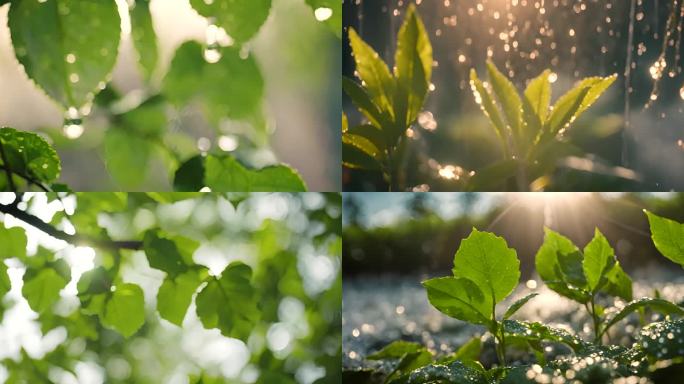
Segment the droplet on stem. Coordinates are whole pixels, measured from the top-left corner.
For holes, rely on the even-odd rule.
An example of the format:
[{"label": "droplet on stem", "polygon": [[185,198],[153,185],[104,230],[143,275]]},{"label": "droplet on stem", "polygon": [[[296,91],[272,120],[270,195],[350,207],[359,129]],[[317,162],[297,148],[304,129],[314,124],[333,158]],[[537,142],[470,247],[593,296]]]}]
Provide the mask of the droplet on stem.
[{"label": "droplet on stem", "polygon": [[206,31],[206,46],[203,53],[204,59],[209,63],[214,63],[218,62],[221,58],[219,39],[220,30],[219,27],[211,22]]},{"label": "droplet on stem", "polygon": [[70,139],[75,139],[79,137],[83,134],[84,129],[82,123],[82,117],[77,107],[73,107],[69,107],[65,113],[64,118],[63,132],[66,137]]}]

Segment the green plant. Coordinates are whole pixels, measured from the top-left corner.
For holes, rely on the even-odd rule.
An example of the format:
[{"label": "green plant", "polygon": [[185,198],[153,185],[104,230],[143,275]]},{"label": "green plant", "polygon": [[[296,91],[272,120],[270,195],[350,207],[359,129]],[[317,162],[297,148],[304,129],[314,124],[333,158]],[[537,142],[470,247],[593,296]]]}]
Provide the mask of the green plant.
[{"label": "green plant", "polygon": [[[631,313],[644,308],[648,308],[662,312],[683,315],[684,310],[666,300],[655,298],[644,298],[633,300],[631,279],[623,270],[615,256],[614,251],[602,233],[597,228],[591,242],[581,251],[567,238],[558,233],[546,228],[544,243],[536,254],[535,264],[537,272],[547,286],[559,294],[577,302],[585,307],[592,320],[594,337],[593,343],[601,345],[603,337],[611,327]],[[629,302],[610,317],[606,315],[606,309],[597,303],[598,295],[608,295],[618,297]]]},{"label": "green plant", "polygon": [[[251,44],[272,12],[272,0],[192,0],[189,5],[209,22],[205,43],[185,42],[176,51],[167,73],[162,73],[157,36],[148,0],[128,1],[129,7],[120,9],[114,0],[90,1],[64,0],[10,0],[1,2],[9,8],[8,23],[16,59],[32,82],[59,106],[64,115],[63,129],[45,128],[42,133],[57,148],[84,148],[97,150],[109,175],[97,181],[99,188],[112,184],[112,189],[169,188],[174,185],[196,192],[205,187],[217,191],[302,191],[307,188],[295,170],[284,164],[277,164],[269,152],[267,117],[264,110],[265,80]],[[33,158],[21,160],[9,154],[0,163],[3,174],[0,189],[7,191],[30,190],[64,190],[63,186],[53,185],[60,175],[59,159],[49,145],[33,136],[24,145]],[[111,81],[123,33],[121,11],[130,17],[130,34],[142,85],[133,92],[123,95]],[[335,36],[329,41],[337,41],[341,31],[341,5],[339,1],[323,0],[306,0],[312,16],[330,27]],[[34,161],[40,155],[50,159],[47,170],[26,172],[23,161]],[[206,155],[214,160],[202,161],[201,173],[189,180],[180,170],[196,169],[199,155]],[[210,175],[234,173],[234,178],[218,182]],[[3,141],[8,140],[26,135],[4,131]],[[227,123],[241,128],[226,131]],[[10,152],[14,143],[4,143]],[[222,140],[230,142],[228,146],[220,145]]]},{"label": "green plant", "polygon": [[[536,269],[542,279],[552,290],[585,306],[593,324],[594,337],[588,342],[567,331],[543,323],[512,320],[511,316],[537,294],[530,294],[514,302],[499,320],[496,306],[514,290],[520,277],[519,264],[515,251],[507,246],[505,240],[492,234],[475,230],[462,241],[454,258],[453,276],[431,279],[423,282],[430,304],[448,316],[474,324],[483,325],[496,340],[495,348],[499,365],[486,369],[479,360],[483,346],[477,337],[462,345],[456,352],[442,356],[435,356],[421,344],[401,341],[391,343],[368,359],[396,361],[387,375],[373,370],[348,371],[342,376],[357,383],[378,383],[383,376],[385,383],[396,384],[451,383],[486,384],[511,384],[565,381],[569,379],[581,384],[612,383],[618,378],[671,377],[670,366],[676,370],[684,364],[681,354],[684,343],[683,321],[672,317],[684,316],[684,308],[659,297],[632,300],[632,282],[615,257],[612,247],[598,229],[590,243],[581,251],[568,239],[549,229],[545,229],[545,239],[536,256]],[[634,338],[635,343],[628,347],[603,344],[603,338],[614,325],[636,312],[643,314],[646,309],[668,315],[665,320],[646,324]],[[654,243],[662,252],[677,262],[682,225],[647,212],[652,226]],[[507,365],[506,349],[512,345],[533,351],[536,363]],[[630,302],[621,308],[604,308],[598,304],[597,298],[604,295],[619,297]],[[572,352],[547,361],[548,343],[565,345]]]},{"label": "green plant", "polygon": [[[506,366],[506,333],[502,321],[497,319],[496,305],[508,297],[517,286],[520,278],[519,262],[515,250],[508,248],[505,240],[490,233],[478,231],[474,228],[469,237],[462,241],[454,258],[453,276],[427,280],[422,283],[426,289],[429,301],[436,308],[449,316],[475,324],[484,325],[497,341],[496,349],[499,362],[502,366]],[[509,307],[503,316],[503,320],[508,319],[537,294],[530,294],[518,300]]]},{"label": "green plant", "polygon": [[[340,341],[333,336],[340,333],[341,276],[337,267],[341,249],[338,221],[341,204],[340,194],[278,194],[122,193],[36,193],[16,196],[12,201],[6,193],[0,206],[0,322],[8,323],[10,312],[24,312],[30,318],[32,337],[64,332],[64,340],[47,347],[45,356],[17,350],[28,342],[4,346],[0,366],[9,375],[7,383],[59,383],[50,372],[62,369],[73,382],[84,360],[102,370],[102,382],[156,383],[191,374],[190,382],[224,382],[229,379],[211,366],[197,359],[196,353],[189,354],[179,341],[214,331],[212,342],[242,344],[254,339],[265,340],[275,323],[286,327],[291,338],[285,350],[268,347],[250,349],[251,365],[260,369],[258,383],[296,383],[295,374],[299,365],[308,364],[326,368],[320,383],[339,381]],[[330,264],[332,276],[312,289],[310,277],[302,269],[301,247],[306,247]],[[266,218],[255,213],[276,199],[289,210],[283,221]],[[319,227],[319,231],[302,233],[289,224],[294,217],[300,222]],[[200,246],[214,250],[210,258],[201,256]],[[228,256],[231,245],[241,249],[238,256]],[[111,364],[126,365],[128,370],[110,370]],[[16,336],[20,330],[6,327],[3,331]],[[46,219],[47,206],[59,209]],[[12,226],[22,221],[27,227]],[[221,211],[221,216],[209,213]]]},{"label": "green plant", "polygon": [[568,130],[573,122],[593,104],[611,85],[616,80],[617,75],[606,77],[593,77],[582,80],[572,89],[559,98],[551,108],[551,73],[548,69],[536,78],[530,81],[522,96],[518,94],[513,83],[500,72],[492,62],[486,62],[489,81],[486,85],[478,77],[474,69],[470,72],[471,87],[476,101],[495,129],[503,150],[504,160],[492,166],[478,178],[491,177],[489,173],[495,173],[499,179],[504,182],[515,177],[517,189],[522,191],[530,189],[530,184],[544,175],[553,171],[557,158],[578,152],[575,148],[562,140],[563,133]]},{"label": "green plant", "polygon": [[346,115],[342,117],[343,162],[346,167],[358,169],[381,170],[392,191],[403,190],[402,170],[407,142],[406,131],[416,119],[428,94],[433,64],[431,43],[424,26],[412,3],[407,10],[404,22],[399,32],[393,74],[388,68],[376,51],[361,39],[353,28],[349,28],[349,37],[356,65],[356,73],[362,84],[343,77],[343,89],[367,120],[367,124],[349,127]]}]

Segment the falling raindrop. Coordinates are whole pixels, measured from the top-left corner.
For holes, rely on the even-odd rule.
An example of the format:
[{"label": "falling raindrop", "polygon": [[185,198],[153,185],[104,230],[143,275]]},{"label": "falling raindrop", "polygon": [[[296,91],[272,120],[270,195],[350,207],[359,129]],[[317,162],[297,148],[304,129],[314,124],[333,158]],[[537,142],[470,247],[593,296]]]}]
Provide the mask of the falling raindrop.
[{"label": "falling raindrop", "polygon": [[72,106],[67,109],[64,116],[63,132],[66,137],[70,139],[77,139],[83,134],[84,130],[82,123],[82,117],[78,109],[78,108]]},{"label": "falling raindrop", "polygon": [[204,59],[209,63],[217,63],[221,59],[222,55],[220,51],[221,47],[219,43],[220,28],[216,25],[214,23],[213,19],[209,19],[210,23],[206,30],[206,46],[203,53]]}]

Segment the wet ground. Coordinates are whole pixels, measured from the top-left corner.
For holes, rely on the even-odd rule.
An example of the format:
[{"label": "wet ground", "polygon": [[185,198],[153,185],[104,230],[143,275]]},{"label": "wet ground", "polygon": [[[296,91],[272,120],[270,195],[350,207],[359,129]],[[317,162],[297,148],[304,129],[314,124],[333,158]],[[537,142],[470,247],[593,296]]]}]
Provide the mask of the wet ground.
[{"label": "wet ground", "polygon": [[[365,356],[378,350],[396,339],[419,342],[438,354],[452,352],[472,337],[484,334],[484,329],[446,316],[430,306],[420,282],[433,276],[383,276],[345,277],[343,297],[343,332],[344,368],[376,367],[378,363],[366,360]],[[538,280],[528,280],[523,282],[504,304],[497,306],[502,313],[510,302],[532,291],[540,294],[523,307],[514,318],[531,321],[540,321],[553,326],[570,330],[589,341],[591,330],[583,307],[549,290]],[[680,269],[665,270],[648,268],[632,273],[634,298],[653,297],[656,288],[663,298],[679,303],[684,302],[684,272]],[[613,328],[611,343],[629,346],[634,342],[634,337],[638,332],[638,319],[634,316]],[[607,299],[602,304],[623,306],[624,302]],[[486,347],[482,359],[487,360]]]}]

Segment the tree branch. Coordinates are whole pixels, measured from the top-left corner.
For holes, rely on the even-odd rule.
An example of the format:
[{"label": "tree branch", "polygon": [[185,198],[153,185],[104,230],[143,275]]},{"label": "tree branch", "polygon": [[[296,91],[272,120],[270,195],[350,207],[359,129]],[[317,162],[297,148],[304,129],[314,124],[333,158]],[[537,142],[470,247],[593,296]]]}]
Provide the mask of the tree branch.
[{"label": "tree branch", "polygon": [[119,241],[95,238],[93,237],[75,234],[69,234],[56,228],[50,224],[43,221],[39,218],[20,209],[16,205],[12,204],[6,205],[0,204],[0,212],[10,215],[30,225],[51,236],[62,240],[74,245],[84,245],[96,247],[101,249],[118,250],[124,249],[133,250],[138,250],[142,249],[142,241],[131,240],[129,241]]}]

